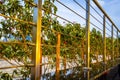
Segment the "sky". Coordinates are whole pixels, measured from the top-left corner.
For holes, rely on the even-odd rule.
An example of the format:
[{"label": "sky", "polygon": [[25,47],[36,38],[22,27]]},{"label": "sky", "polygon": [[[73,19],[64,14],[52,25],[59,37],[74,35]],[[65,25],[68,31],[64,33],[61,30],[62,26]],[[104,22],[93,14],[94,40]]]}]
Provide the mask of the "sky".
[{"label": "sky", "polygon": [[[80,26],[85,26],[86,22],[84,19],[82,19],[85,18],[86,18],[86,14],[85,10],[84,10],[78,5],[73,1],[75,0],[58,0],[63,3],[71,9],[75,11],[75,12],[79,14],[79,15],[78,15],[77,15],[66,8],[57,2],[55,2],[55,4],[58,8],[57,15],[58,15],[72,22],[79,23],[82,25]],[[98,1],[103,8],[110,17],[112,20],[118,27],[120,30],[120,0],[98,0]],[[92,15],[100,21],[102,22],[100,23],[103,23],[103,19],[92,9],[90,10]],[[103,29],[103,25],[102,25],[98,22],[92,17],[91,16],[90,21],[94,24],[98,26],[96,27],[100,27],[98,28]],[[86,8],[86,4],[85,0],[76,0],[77,2],[85,8]],[[92,1],[93,0],[89,0],[91,1],[91,5],[103,16],[103,15],[99,9],[97,7]],[[68,22],[66,21],[65,21],[59,18],[59,21],[63,24]],[[110,29],[105,32],[109,34],[111,33],[108,31],[111,30],[111,29],[109,25],[107,24],[106,24],[108,28]],[[91,29],[96,26],[91,25],[92,28]],[[78,16],[81,15],[83,17],[83,18],[80,17],[81,16]],[[112,25],[111,23],[110,25]],[[109,21],[108,22],[109,24]]]},{"label": "sky", "polygon": [[115,21],[115,23],[119,28],[120,30],[120,0],[104,0],[100,1],[102,3],[100,3],[104,9],[111,18],[111,20],[112,18],[114,23]]},{"label": "sky", "polygon": [[[120,8],[119,10],[120,6],[120,0],[98,0],[98,1],[103,8],[110,17],[112,20],[116,25],[120,30]],[[57,5],[58,9],[57,14],[72,22],[80,23],[82,26],[85,26],[85,20],[80,17],[74,13],[67,9],[57,2],[55,4]],[[86,18],[86,15],[85,11],[72,0],[58,0],[63,3],[70,8],[82,16],[82,17]],[[90,10],[92,15],[96,18],[102,23],[103,23],[103,19],[91,8]],[[99,26],[100,29],[103,29],[103,25],[102,25],[98,22],[92,17],[91,18],[91,22],[98,26]],[[86,4],[85,0],[76,0],[77,2],[85,8],[86,8]],[[102,12],[99,10],[92,0],[89,1],[91,1],[91,5],[103,16]],[[110,34],[111,27],[107,24],[106,25],[108,29],[109,27],[109,30],[107,30],[107,33]],[[107,19],[106,21],[111,25],[112,25]],[[65,21],[62,22],[65,23],[65,22],[68,23]],[[93,27],[92,24],[91,26]]]},{"label": "sky", "polygon": [[[115,24],[119,29],[120,31],[120,0],[99,0],[100,3],[103,8],[110,17]],[[119,32],[119,34],[120,34],[120,33]]]}]

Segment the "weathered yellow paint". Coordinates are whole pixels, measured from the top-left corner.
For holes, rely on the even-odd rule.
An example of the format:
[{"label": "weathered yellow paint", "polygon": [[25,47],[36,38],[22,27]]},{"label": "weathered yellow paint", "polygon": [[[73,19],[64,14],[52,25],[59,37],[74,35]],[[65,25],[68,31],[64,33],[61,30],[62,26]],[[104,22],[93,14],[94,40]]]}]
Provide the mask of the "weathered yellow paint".
[{"label": "weathered yellow paint", "polygon": [[[115,34],[113,34],[114,28],[113,30],[113,26],[112,24],[112,29],[111,33],[112,37],[111,36],[112,42],[112,56],[111,54],[112,58],[112,62],[113,60],[114,61],[114,56],[115,58],[114,53],[114,39],[113,35]],[[114,66],[114,62],[113,62],[113,66]]]},{"label": "weathered yellow paint", "polygon": [[103,63],[104,67],[104,70],[106,70],[106,18],[104,14],[103,19],[103,59],[104,65]]},{"label": "weathered yellow paint", "polygon": [[86,7],[86,11],[87,9],[86,14],[86,20],[87,18],[86,23],[86,37],[87,43],[86,48],[87,62],[87,66],[86,66],[88,70],[87,73],[87,80],[91,79],[90,78],[90,70],[89,72],[90,66],[90,0],[87,0]]},{"label": "weathered yellow paint", "polygon": [[34,80],[40,80],[41,75],[42,71],[41,65],[39,64],[42,64],[42,59],[41,44],[41,28],[42,24],[41,26],[42,20],[41,22],[42,18],[41,20],[42,14],[42,0],[36,0],[34,1],[38,3],[38,8],[37,6],[36,12],[38,12],[38,13],[34,15],[36,16],[37,14],[37,17],[33,17],[35,18],[34,21],[35,23],[37,19],[37,27],[33,27],[33,42],[36,44],[34,48],[33,46],[32,60],[33,64],[34,62],[35,67],[32,68],[32,74],[31,79]]},{"label": "weathered yellow paint", "polygon": [[57,36],[57,40],[56,53],[56,80],[59,80],[60,76],[59,69],[60,71],[60,38],[61,34],[59,32]]}]

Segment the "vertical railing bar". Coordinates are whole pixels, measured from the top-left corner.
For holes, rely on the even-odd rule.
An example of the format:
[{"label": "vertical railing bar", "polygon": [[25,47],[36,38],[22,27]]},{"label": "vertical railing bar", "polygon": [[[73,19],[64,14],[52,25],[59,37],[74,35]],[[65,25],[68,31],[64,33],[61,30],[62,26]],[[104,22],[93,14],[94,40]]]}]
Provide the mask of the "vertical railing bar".
[{"label": "vertical railing bar", "polygon": [[36,24],[37,21],[37,27],[33,27],[33,41],[36,45],[37,46],[33,47],[32,58],[32,63],[36,66],[32,68],[31,73],[32,73],[31,76],[31,80],[40,80],[42,73],[42,69],[40,65],[42,61],[41,45],[41,28],[42,24],[41,26],[42,21],[41,23],[42,11],[42,0],[34,0],[34,2],[38,4],[38,8],[34,8],[34,14],[33,19]]},{"label": "vertical railing bar", "polygon": [[92,0],[102,12],[106,17],[114,26],[119,32],[120,30],[118,28],[111,19],[103,9],[99,3],[98,0]]},{"label": "vertical railing bar", "polygon": [[119,50],[119,46],[118,43],[119,45],[118,39],[119,41],[118,31],[117,29],[117,59],[119,56],[119,52],[118,54]]},{"label": "vertical railing bar", "polygon": [[86,53],[87,57],[86,55],[87,59],[86,57],[87,61],[86,60],[87,64],[87,66],[86,64],[87,70],[87,80],[90,80],[90,69],[89,71],[90,67],[90,0],[87,0],[86,7],[86,38],[87,42],[86,47]]},{"label": "vertical railing bar", "polygon": [[103,19],[103,58],[104,66],[104,70],[106,70],[106,18],[104,14]]},{"label": "vertical railing bar", "polygon": [[[111,36],[111,39],[112,39],[112,61],[114,61],[114,41],[113,41],[113,31],[114,29],[113,29],[113,25],[112,25],[112,33],[111,34],[112,36]],[[114,63],[112,62],[112,63]],[[114,65],[114,64],[113,65]]]},{"label": "vertical railing bar", "polygon": [[60,72],[59,74],[60,68],[60,40],[61,34],[59,32],[57,35],[57,40],[56,53],[56,80],[60,80]]},{"label": "vertical railing bar", "polygon": [[119,35],[120,31],[118,31],[118,58],[120,58],[120,33]]}]

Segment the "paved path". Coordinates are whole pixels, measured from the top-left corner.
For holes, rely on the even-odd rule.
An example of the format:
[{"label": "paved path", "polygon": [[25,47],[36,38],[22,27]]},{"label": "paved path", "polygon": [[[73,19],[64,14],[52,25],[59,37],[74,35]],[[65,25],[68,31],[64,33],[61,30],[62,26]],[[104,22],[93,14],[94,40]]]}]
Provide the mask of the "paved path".
[{"label": "paved path", "polygon": [[98,80],[120,80],[120,75],[119,77],[120,73],[120,64],[112,68],[111,69],[111,70],[107,72],[107,74],[101,76],[101,78],[100,76]]},{"label": "paved path", "polygon": [[107,80],[120,80],[120,79],[118,71],[118,66],[113,67],[108,73],[107,76]]}]

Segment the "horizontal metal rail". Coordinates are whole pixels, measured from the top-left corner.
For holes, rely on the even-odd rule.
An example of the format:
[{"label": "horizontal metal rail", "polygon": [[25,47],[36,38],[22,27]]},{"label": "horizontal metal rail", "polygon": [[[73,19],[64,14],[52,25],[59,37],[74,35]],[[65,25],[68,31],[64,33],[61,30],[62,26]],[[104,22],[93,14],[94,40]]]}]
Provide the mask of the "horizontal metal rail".
[{"label": "horizontal metal rail", "polygon": [[85,18],[79,14],[75,11],[70,8],[58,0],[56,0],[56,1],[71,11],[83,19],[86,20],[86,18]]},{"label": "horizontal metal rail", "polygon": [[[84,10],[86,11],[86,9],[80,4],[75,0],[73,0],[76,4]],[[101,24],[104,24],[99,20],[94,16],[94,15],[90,13],[90,14],[95,20]]]},{"label": "horizontal metal rail", "polygon": [[98,2],[97,0],[93,0],[94,2],[97,6],[104,14],[110,21],[119,32],[120,32],[120,31],[117,26],[116,26],[112,20],[107,14]]},{"label": "horizontal metal rail", "polygon": [[[86,18],[83,16],[78,12],[70,7],[69,7],[62,2],[63,1],[56,0],[57,4],[58,3],[70,11],[74,14],[78,16],[77,17],[87,22],[87,20],[89,25],[85,25],[84,28],[88,29],[89,32],[88,33],[86,32],[89,36],[88,35],[89,39],[85,38],[85,34],[84,33],[84,37],[82,37],[82,38],[75,35],[73,36],[70,34],[65,33],[60,30],[61,31],[53,30],[55,29],[51,28],[51,25],[46,27],[40,24],[39,26],[44,30],[48,31],[49,31],[54,34],[54,38],[57,39],[58,32],[61,36],[61,38],[63,38],[62,36],[70,37],[64,40],[65,41],[69,43],[69,41],[72,42],[68,45],[63,43],[63,41],[57,48],[57,44],[58,46],[58,43],[53,44],[44,42],[45,39],[43,37],[42,41],[43,41],[40,45],[38,49],[40,52],[41,50],[41,58],[42,58],[44,54],[42,50],[45,48],[46,55],[50,57],[50,61],[51,59],[50,54],[46,52],[49,52],[47,49],[47,48],[55,50],[52,52],[50,52],[50,53],[54,55],[58,53],[57,52],[59,52],[59,56],[55,58],[57,59],[56,60],[61,60],[56,63],[52,61],[46,62],[41,60],[41,61],[38,66],[43,67],[41,66],[49,65],[53,64],[54,65],[58,64],[59,69],[61,64],[62,63],[64,63],[76,61],[76,63],[78,66],[77,61],[78,59],[73,58],[69,57],[65,57],[65,62],[62,62],[60,56],[61,56],[60,52],[61,52],[60,50],[67,48],[68,49],[63,51],[65,51],[65,54],[68,51],[74,52],[76,53],[77,52],[79,56],[77,56],[78,58],[84,60],[83,63],[79,63],[80,67],[80,69],[83,68],[84,65],[87,69],[89,71],[92,66],[86,67],[87,64],[85,60],[86,60],[89,59],[88,58],[93,59],[94,56],[96,61],[97,62],[93,62],[89,60],[90,64],[94,66],[94,65],[98,65],[103,66],[101,65],[103,58],[102,60],[96,59],[99,57],[95,55],[97,55],[96,52],[92,57],[88,55],[87,58],[87,59],[85,59],[86,57],[83,59],[81,53],[82,55],[82,52],[84,57],[86,54],[86,53],[83,49],[87,50],[86,49],[88,48],[89,53],[94,47],[96,50],[96,46],[98,45],[91,47],[91,43],[90,45],[86,47],[87,42],[88,40],[89,44],[91,41],[90,37],[91,38],[90,34],[93,32],[91,31],[90,32],[91,26],[98,30],[95,31],[98,32],[96,31],[104,32],[100,34],[101,39],[100,42],[98,38],[96,38],[96,34],[94,37],[94,33],[93,33],[94,39],[92,40],[98,44],[98,43],[103,44],[103,41],[105,42],[104,44],[106,44],[106,43],[106,39],[102,40],[103,36],[104,34],[104,38],[109,38],[114,35],[114,37],[116,36],[118,37],[115,32],[120,30],[117,27],[110,18],[107,14],[102,8],[97,1],[98,0],[93,0],[97,7],[102,11],[102,15],[90,4],[85,0],[86,4],[87,4],[87,8],[93,9],[101,19],[103,19],[103,15],[107,20],[108,21],[104,20],[104,22],[101,22],[101,20],[91,13],[86,9],[78,2],[76,1],[78,0],[73,0],[75,3],[77,5],[84,10],[85,10],[85,14],[86,12],[88,16],[92,17],[96,22],[100,23],[101,26],[98,26],[100,25],[93,22],[89,20],[91,19],[88,20],[88,17]],[[25,38],[23,34],[24,39],[24,43],[20,42],[0,42],[0,44],[5,44],[9,45],[10,44],[26,45],[34,47],[36,46],[36,44],[32,42],[27,42],[26,43]],[[50,12],[50,16],[53,17],[61,19],[63,21],[67,22],[68,24],[72,25],[77,24],[68,19],[63,16]],[[12,19],[16,21],[21,22],[35,26],[36,26],[36,23],[32,22],[26,21],[12,17],[4,15],[5,14],[0,14],[0,16],[4,16],[3,17]],[[97,74],[92,79],[90,75],[88,80],[92,80],[96,79],[105,73],[107,73],[105,72],[111,69],[108,69],[102,72],[103,73]],[[30,4],[33,7],[38,8],[38,5],[40,4],[36,4],[32,2],[31,2],[28,0],[24,0],[26,4]],[[4,67],[0,68],[0,69],[15,68],[20,67],[24,67],[28,65],[19,65],[17,66],[12,65],[14,66]],[[112,36],[110,33],[113,31],[110,29],[111,27],[110,23],[111,24],[115,27],[115,29]],[[39,12],[44,13],[45,9],[41,6]],[[31,64],[33,65],[29,65],[27,66],[30,67],[35,67],[36,65]],[[38,21],[39,19],[42,23],[42,17],[39,16],[39,17]],[[98,55],[102,55],[101,54],[101,53],[102,52],[98,51]],[[79,40],[80,42],[78,45],[77,42],[75,42]],[[59,39],[59,42],[63,40],[62,39]],[[100,47],[103,52],[103,47]],[[62,55],[62,60],[64,60],[64,58]],[[72,54],[72,57],[74,57],[75,55]],[[69,68],[64,68],[64,70],[68,69]],[[32,38],[36,39],[36,36]],[[44,36],[38,36],[40,38]],[[71,41],[74,39],[76,39],[75,41]],[[57,49],[58,47],[59,49],[59,51],[57,51]],[[87,28],[88,26],[90,27],[89,29]],[[40,35],[42,35],[44,34],[44,31],[43,30],[43,34]],[[104,47],[105,50],[107,47]],[[36,52],[37,55],[37,50],[35,50]],[[108,24],[107,26],[104,24]],[[79,51],[78,53],[77,51],[78,49]],[[63,65],[63,67],[65,66],[67,65]],[[47,67],[48,69],[51,67]],[[32,74],[36,76],[36,75],[32,73]],[[81,25],[80,28],[82,29]],[[84,72],[84,69],[83,71],[80,72]],[[106,56],[109,57],[109,55]],[[35,59],[32,60],[35,61]],[[109,43],[111,42],[110,40]],[[35,53],[32,55],[33,56]],[[103,54],[102,57],[104,56]],[[106,61],[108,60],[107,58]],[[72,64],[67,64],[70,65]],[[34,71],[36,72],[35,69]],[[43,14],[42,16],[44,16]],[[102,29],[101,27],[102,25]],[[34,32],[36,32],[35,30]],[[56,52],[54,51],[56,50]],[[41,4],[42,6],[42,3]],[[109,36],[106,36],[107,35]],[[113,45],[112,46],[113,48]],[[69,52],[67,54],[69,53],[70,54]],[[8,61],[9,63],[9,60]],[[41,69],[42,71],[42,68]],[[41,78],[41,75],[40,76]]]}]

